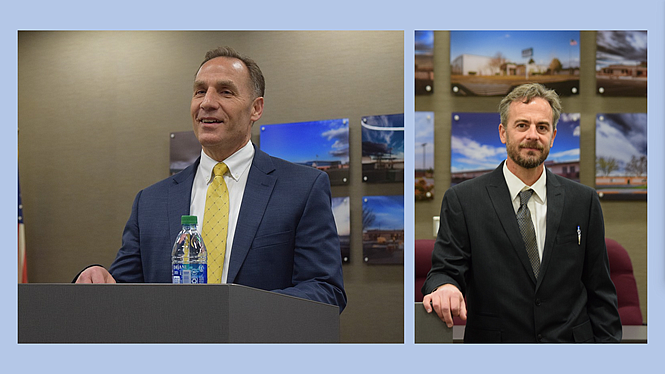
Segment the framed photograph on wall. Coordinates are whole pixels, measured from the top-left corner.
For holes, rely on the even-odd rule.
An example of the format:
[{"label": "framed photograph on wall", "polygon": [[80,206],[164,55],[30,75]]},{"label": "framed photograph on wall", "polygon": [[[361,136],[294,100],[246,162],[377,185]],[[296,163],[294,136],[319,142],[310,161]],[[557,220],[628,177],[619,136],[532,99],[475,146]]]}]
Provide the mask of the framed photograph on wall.
[{"label": "framed photograph on wall", "polygon": [[188,166],[195,162],[197,158],[201,156],[201,146],[193,131],[184,131],[182,132],[174,132],[170,133],[170,145],[169,149],[170,155],[170,175],[173,175],[183,170]]},{"label": "framed photograph on wall", "polygon": [[625,30],[615,31],[605,30],[596,32],[596,84],[598,93],[605,96],[631,96],[646,97],[647,93],[647,31],[633,31]]},{"label": "framed photograph on wall", "polygon": [[331,185],[349,185],[349,119],[337,119],[266,125],[262,125],[260,129],[260,149],[273,156],[281,158],[291,162],[316,168],[326,172],[329,177]]},{"label": "framed photograph on wall", "polygon": [[361,121],[362,131],[362,166],[363,182],[372,183],[381,183],[398,182],[402,183],[404,180],[404,113],[399,114],[371,116],[362,117]]},{"label": "framed photograph on wall", "polygon": [[647,117],[646,113],[606,113],[596,115],[596,190],[601,198],[626,200],[631,199],[646,199],[647,193]]},{"label": "framed photograph on wall", "polygon": [[433,54],[434,31],[419,30],[415,30],[415,95],[421,95],[432,94],[434,91],[434,69]]},{"label": "framed photograph on wall", "polygon": [[404,196],[400,195],[393,196],[367,196],[363,197],[362,206],[363,228],[363,255],[365,263],[370,264],[403,264],[404,260]]},{"label": "framed photograph on wall", "polygon": [[343,263],[348,263],[350,260],[350,207],[349,196],[344,197],[332,197],[332,209],[340,242],[341,255]]},{"label": "framed photograph on wall", "polygon": [[434,112],[415,112],[415,201],[424,201],[433,200],[434,196]]},{"label": "framed photograph on wall", "polygon": [[460,96],[504,96],[517,86],[529,82],[537,82],[557,91],[560,96],[579,94],[580,50],[579,46],[580,36],[579,31],[450,31],[451,85],[453,94]]}]

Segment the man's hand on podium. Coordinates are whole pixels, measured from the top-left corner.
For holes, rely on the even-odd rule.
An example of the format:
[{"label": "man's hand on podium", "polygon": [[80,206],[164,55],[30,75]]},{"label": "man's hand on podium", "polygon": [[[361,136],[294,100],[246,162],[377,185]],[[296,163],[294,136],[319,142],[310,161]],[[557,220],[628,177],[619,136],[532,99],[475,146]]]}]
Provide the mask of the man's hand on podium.
[{"label": "man's hand on podium", "polygon": [[453,316],[459,316],[462,320],[466,320],[467,314],[464,298],[462,294],[457,287],[451,284],[444,284],[428,295],[424,296],[423,305],[427,312],[430,313],[434,310],[441,320],[451,329],[453,325]]},{"label": "man's hand on podium", "polygon": [[80,274],[75,283],[117,283],[113,277],[104,267],[100,266],[93,266],[86,269]]}]

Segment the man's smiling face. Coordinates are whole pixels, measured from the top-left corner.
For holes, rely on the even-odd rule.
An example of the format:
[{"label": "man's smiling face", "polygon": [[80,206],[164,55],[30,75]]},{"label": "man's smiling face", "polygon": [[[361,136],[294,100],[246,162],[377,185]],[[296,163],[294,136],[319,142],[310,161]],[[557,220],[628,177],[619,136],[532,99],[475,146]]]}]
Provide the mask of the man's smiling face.
[{"label": "man's smiling face", "polygon": [[193,95],[191,103],[191,112],[194,132],[207,155],[218,161],[222,161],[244,146],[250,140],[252,124],[261,117],[263,108],[263,97],[255,97],[248,70],[244,63],[236,58],[224,57],[216,57],[203,64],[197,73],[193,88]]},{"label": "man's smiling face", "polygon": [[506,146],[509,159],[517,165],[523,168],[528,169],[539,167],[546,159],[553,144],[556,133],[553,122],[552,109],[545,99],[537,97],[526,103],[518,100],[510,104],[507,124],[500,124],[499,129],[501,140]]}]

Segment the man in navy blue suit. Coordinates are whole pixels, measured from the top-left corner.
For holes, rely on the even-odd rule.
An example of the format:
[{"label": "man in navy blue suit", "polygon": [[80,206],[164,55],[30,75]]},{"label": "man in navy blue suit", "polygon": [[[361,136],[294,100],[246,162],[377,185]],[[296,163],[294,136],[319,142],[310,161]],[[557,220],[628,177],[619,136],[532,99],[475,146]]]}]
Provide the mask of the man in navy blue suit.
[{"label": "man in navy blue suit", "polygon": [[212,180],[212,168],[219,162],[224,162],[230,171],[223,177],[229,192],[229,221],[227,233],[226,250],[221,282],[239,284],[340,306],[340,313],[346,305],[339,242],[332,213],[330,186],[327,174],[313,168],[293,164],[270,156],[255,147],[250,141],[252,124],[261,118],[264,105],[264,78],[258,64],[226,46],[208,52],[196,75],[191,104],[191,112],[194,132],[202,147],[201,157],[192,165],[179,173],[140,191],[135,198],[131,215],[124,229],[122,246],[109,270],[97,265],[86,268],[76,279],[76,283],[103,283],[130,282],[171,283],[171,247],[180,227],[180,216],[185,215],[203,216],[208,185]]}]

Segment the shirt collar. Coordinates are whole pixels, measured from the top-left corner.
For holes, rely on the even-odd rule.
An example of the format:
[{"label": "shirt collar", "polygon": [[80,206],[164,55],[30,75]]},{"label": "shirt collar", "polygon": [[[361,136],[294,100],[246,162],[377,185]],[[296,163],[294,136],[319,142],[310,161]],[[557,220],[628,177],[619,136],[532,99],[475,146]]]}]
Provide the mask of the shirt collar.
[{"label": "shirt collar", "polygon": [[[246,172],[251,164],[255,151],[250,139],[247,144],[223,161],[227,166],[229,170],[228,174],[237,182],[244,172]],[[206,184],[210,183],[212,179],[212,171],[214,167],[218,162],[210,157],[202,150],[201,153],[201,158],[199,166],[199,170],[205,177]]]},{"label": "shirt collar", "polygon": [[506,161],[503,163],[503,170],[504,178],[509,189],[511,201],[515,199],[522,191],[531,188],[534,192],[533,196],[539,203],[544,204],[546,200],[546,168],[543,168],[543,172],[537,181],[532,186],[528,186],[523,182],[508,169]]}]

